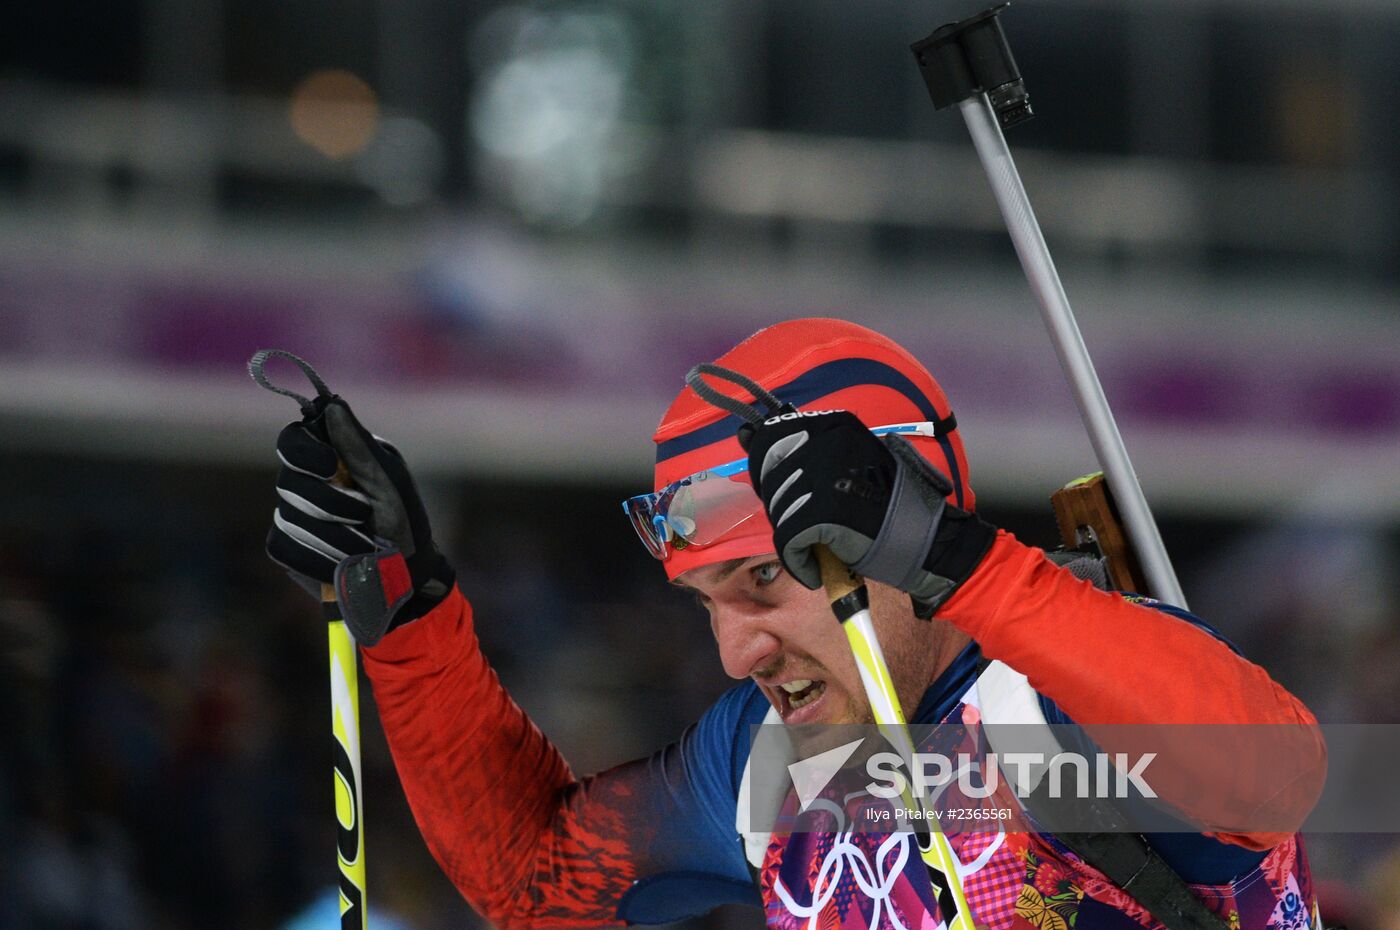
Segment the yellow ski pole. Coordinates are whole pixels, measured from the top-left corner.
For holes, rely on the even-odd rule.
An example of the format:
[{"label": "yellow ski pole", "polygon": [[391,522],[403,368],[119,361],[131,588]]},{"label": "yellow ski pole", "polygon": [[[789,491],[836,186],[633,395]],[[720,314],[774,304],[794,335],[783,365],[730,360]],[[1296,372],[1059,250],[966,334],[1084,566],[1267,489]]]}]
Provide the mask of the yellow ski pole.
[{"label": "yellow ski pole", "polygon": [[[334,586],[324,583],[321,587],[321,599],[328,626],[333,747],[333,787],[337,828],[337,859],[341,930],[367,930],[367,907],[363,815],[360,726],[358,683],[358,661],[354,640],[341,617]],[[256,352],[248,364],[250,376],[262,387],[298,401],[305,417],[312,417],[315,410],[310,399],[272,383],[265,374],[264,368],[269,358],[280,357],[292,361],[307,377],[320,395],[331,395],[328,387],[309,364],[297,356],[283,350],[269,349]],[[343,462],[339,464],[333,482],[346,487],[354,485]]]},{"label": "yellow ski pole", "polygon": [[328,621],[332,723],[334,746],[334,791],[337,826],[337,860],[340,898],[341,930],[367,930],[366,876],[364,846],[358,671],[355,643],[340,615],[333,586],[322,585],[322,600]]},{"label": "yellow ski pole", "polygon": [[[834,613],[846,634],[877,724],[903,759],[912,763],[914,749],[904,714],[873,625],[865,582],[825,546],[816,546],[815,551],[821,570],[823,583]],[[950,930],[974,930],[974,924],[963,888],[957,855],[925,802],[922,798],[919,803],[926,829],[914,829],[921,857],[928,867],[938,896],[940,912]],[[912,812],[914,803],[906,786],[903,802]]]}]

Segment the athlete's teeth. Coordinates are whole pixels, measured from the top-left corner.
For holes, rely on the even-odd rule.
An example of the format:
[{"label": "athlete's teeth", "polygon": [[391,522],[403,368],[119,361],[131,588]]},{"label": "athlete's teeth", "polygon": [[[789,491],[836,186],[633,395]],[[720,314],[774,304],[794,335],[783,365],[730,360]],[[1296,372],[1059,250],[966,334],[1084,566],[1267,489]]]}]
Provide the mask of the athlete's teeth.
[{"label": "athlete's teeth", "polygon": [[824,684],[819,683],[816,687],[812,688],[811,692],[800,698],[790,698],[791,709],[795,710],[805,706],[811,703],[820,697],[824,692]]},{"label": "athlete's teeth", "polygon": [[789,694],[795,694],[811,686],[812,680],[801,679],[785,683],[780,686]]}]

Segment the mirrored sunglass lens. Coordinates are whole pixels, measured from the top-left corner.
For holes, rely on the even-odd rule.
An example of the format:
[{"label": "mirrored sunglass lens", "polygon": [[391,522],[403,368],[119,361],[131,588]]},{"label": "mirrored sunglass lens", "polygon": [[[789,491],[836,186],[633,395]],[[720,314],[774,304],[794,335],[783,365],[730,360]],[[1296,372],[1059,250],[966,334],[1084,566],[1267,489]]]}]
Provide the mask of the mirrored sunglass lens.
[{"label": "mirrored sunglass lens", "polygon": [[672,531],[692,545],[702,546],[710,544],[759,512],[761,503],[749,484],[746,471],[730,476],[707,474],[693,478],[688,484],[678,490],[665,508],[666,519]]},{"label": "mirrored sunglass lens", "polygon": [[628,500],[627,512],[633,527],[649,552],[658,559],[665,557],[665,547],[653,520],[654,512],[649,500],[645,498]]}]

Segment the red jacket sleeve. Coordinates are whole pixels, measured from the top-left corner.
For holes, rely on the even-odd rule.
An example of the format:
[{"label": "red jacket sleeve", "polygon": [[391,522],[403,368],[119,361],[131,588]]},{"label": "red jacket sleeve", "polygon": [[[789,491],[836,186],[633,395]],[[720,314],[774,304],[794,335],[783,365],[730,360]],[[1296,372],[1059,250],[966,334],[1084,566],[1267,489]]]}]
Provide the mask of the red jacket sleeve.
[{"label": "red jacket sleeve", "polygon": [[1223,811],[1269,828],[1214,831],[1218,838],[1254,849],[1268,849],[1296,830],[1319,796],[1326,769],[1326,751],[1313,714],[1263,669],[1239,656],[1224,642],[1186,621],[1097,588],[1051,563],[1042,553],[1002,531],[978,569],[937,614],[974,638],[986,656],[1004,661],[1094,736],[1096,724],[1110,738],[1132,732],[1126,725],[1161,724],[1226,725],[1225,729],[1158,727],[1149,740],[1176,742],[1181,751],[1171,753],[1177,787],[1172,802],[1216,824]]},{"label": "red jacket sleeve", "polygon": [[609,792],[607,783],[586,785],[575,778],[562,756],[510,698],[478,648],[468,601],[456,590],[430,614],[398,630],[362,653],[394,760],[418,826],[440,866],[473,906],[499,927],[595,926],[616,923],[617,901],[633,881],[634,867],[621,824],[608,824],[609,811],[620,817],[622,804],[588,803],[588,791]]}]

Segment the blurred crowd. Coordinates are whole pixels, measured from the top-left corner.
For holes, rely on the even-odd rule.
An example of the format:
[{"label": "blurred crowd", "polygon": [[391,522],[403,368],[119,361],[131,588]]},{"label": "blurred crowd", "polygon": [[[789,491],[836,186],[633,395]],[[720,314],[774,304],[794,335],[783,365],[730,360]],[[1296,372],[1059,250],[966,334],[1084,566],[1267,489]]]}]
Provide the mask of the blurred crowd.
[{"label": "blurred crowd", "polygon": [[[329,717],[325,634],[318,607],[265,558],[261,548],[272,506],[271,475],[77,462],[5,462],[14,481],[0,539],[0,829],[0,928],[53,930],[196,927],[290,928],[335,925]],[[483,643],[513,693],[583,772],[620,762],[671,740],[725,685],[706,648],[709,630],[692,605],[665,586],[641,551],[620,557],[627,525],[601,529],[587,545],[560,527],[592,525],[614,515],[616,502],[597,493],[491,488],[454,520],[442,516],[443,536],[459,536],[463,586],[474,593]],[[373,926],[426,928],[480,924],[433,864],[412,823],[365,688],[365,811]]]},{"label": "blurred crowd", "polygon": [[[10,500],[0,524],[0,930],[329,927],[334,924],[329,716],[324,636],[317,607],[262,556],[262,541],[272,504],[272,473],[74,460],[9,458],[4,463]],[[666,585],[615,508],[623,489],[441,483],[429,488],[445,544],[476,607],[483,646],[514,695],[582,773],[627,760],[673,739],[726,686],[700,609]],[[1182,570],[1196,606],[1330,722],[1391,722],[1400,685],[1400,618],[1388,598],[1397,564],[1394,533],[1166,521],[1167,542],[1190,556]],[[373,927],[415,929],[482,924],[436,869],[416,833],[367,697],[364,728],[367,840]],[[1309,838],[1329,917],[1356,930],[1396,930],[1400,923],[1400,848],[1391,836]],[[998,509],[987,499],[983,512],[1032,541],[1049,543],[1050,513]],[[737,909],[691,923],[694,928],[758,926],[761,915]]]}]

